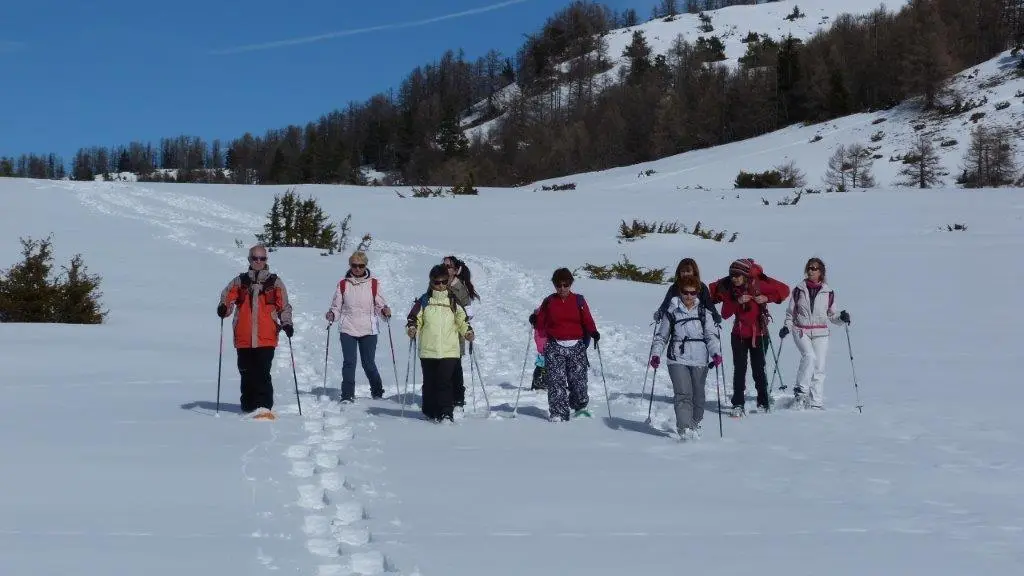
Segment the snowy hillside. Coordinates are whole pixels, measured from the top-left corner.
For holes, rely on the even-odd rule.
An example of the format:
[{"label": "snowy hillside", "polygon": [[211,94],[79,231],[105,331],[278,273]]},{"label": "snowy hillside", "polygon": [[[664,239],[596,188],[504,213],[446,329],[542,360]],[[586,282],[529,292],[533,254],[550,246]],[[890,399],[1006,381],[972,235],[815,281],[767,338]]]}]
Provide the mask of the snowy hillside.
[{"label": "snowy hillside", "polygon": [[[13,575],[82,573],[120,575],[399,574],[431,576],[741,574],[833,575],[896,574],[1014,574],[1024,561],[1024,430],[1019,369],[1024,307],[1011,291],[1024,280],[1018,257],[1024,245],[1023,190],[880,190],[808,197],[795,206],[775,206],[786,191],[740,194],[727,190],[675,190],[682,182],[713,184],[785,147],[812,150],[803,132],[706,152],[698,160],[666,159],[655,175],[638,181],[639,167],[571,177],[576,191],[481,190],[479,197],[400,199],[391,188],[305,186],[337,220],[351,211],[353,233],[373,232],[370,266],[399,316],[424,287],[428,268],[450,252],[466,259],[482,299],[475,307],[476,350],[490,414],[439,427],[420,420],[415,382],[404,418],[397,386],[405,385],[408,341],[397,322],[393,365],[386,331],[376,354],[388,394],[372,401],[361,371],[357,377],[358,403],[343,408],[334,401],[342,364],[334,331],[324,391],[325,312],[346,260],[302,248],[273,251],[269,266],[286,280],[295,310],[294,358],[303,415],[298,414],[288,345],[278,348],[273,370],[278,421],[257,422],[238,419],[238,376],[229,337],[225,345],[220,418],[215,417],[219,324],[214,312],[220,289],[245,266],[245,248],[261,226],[277,187],[0,180],[0,267],[19,259],[17,237],[53,234],[58,262],[81,251],[92,272],[101,274],[109,321],[102,326],[1,325],[0,426],[5,488],[0,496],[0,573]],[[673,268],[681,256],[695,257],[707,281],[724,275],[734,257],[755,257],[772,276],[793,285],[809,255],[824,257],[839,306],[853,315],[850,340],[864,413],[858,413],[848,341],[842,328],[833,331],[823,412],[785,411],[724,420],[720,439],[715,376],[710,376],[703,440],[680,445],[664,436],[674,426],[667,375],[657,372],[652,426],[643,390],[652,312],[665,286],[579,278],[574,288],[589,299],[602,334],[600,354],[590,350],[592,420],[548,423],[544,395],[523,390],[516,419],[510,417],[531,335],[525,318],[546,293],[553,268],[612,263],[624,254],[640,265]],[[681,234],[656,234],[623,244],[615,237],[621,218],[680,222],[740,233],[732,244]],[[780,372],[791,391],[798,355],[790,342],[782,343]],[[727,345],[722,398],[731,392],[732,357]],[[487,414],[480,385],[474,389],[481,414]],[[777,332],[784,309],[772,306]],[[946,231],[952,223],[967,223],[967,231]]]},{"label": "snowy hillside", "polygon": [[[871,169],[879,187],[892,187],[898,181],[903,158],[919,135],[925,135],[934,145],[947,175],[942,178],[946,186],[954,186],[971,141],[971,130],[977,126],[1007,127],[1021,137],[1024,126],[1024,77],[1016,67],[1019,60],[1006,53],[955,75],[948,84],[948,92],[938,104],[951,105],[958,99],[965,104],[962,111],[952,114],[939,111],[922,112],[920,100],[913,99],[889,110],[851,115],[815,125],[789,127],[763,136],[707,149],[693,151],[638,165],[611,169],[591,174],[603,186],[616,186],[626,189],[638,187],[711,188],[731,188],[739,171],[760,172],[790,161],[806,173],[807,187],[823,189],[828,160],[840,145],[859,144],[869,149],[873,157]],[[577,175],[538,182],[530,185],[531,189],[552,183],[579,180]],[[1015,149],[1019,169],[1024,167],[1024,147],[1017,142]],[[758,190],[747,190],[743,194],[756,197]]]},{"label": "snowy hillside", "polygon": [[[613,30],[605,36],[608,57],[613,66],[597,78],[595,85],[600,86],[617,78],[620,70],[626,62],[623,52],[631,41],[634,32],[641,31],[652,49],[652,56],[666,54],[676,39],[681,36],[688,42],[695,43],[698,37],[718,36],[723,43],[726,60],[719,64],[736,66],[740,57],[744,55],[747,45],[742,41],[750,32],[767,35],[777,40],[790,35],[801,40],[806,40],[821,30],[828,29],[836,17],[842,14],[864,15],[884,5],[880,0],[784,0],[780,1],[728,7],[703,13],[710,18],[711,31],[703,31],[704,24],[697,14],[682,14],[672,17],[654,19],[635,26]],[[499,118],[477,124],[487,107],[487,102],[483,101],[474,106],[462,121],[464,126],[473,126],[464,132],[470,140],[478,136],[486,138]],[[501,110],[520,91],[514,82],[495,95],[493,104]],[[905,0],[883,3],[888,10],[898,10],[905,4]],[[803,16],[791,19],[787,18],[793,13],[795,7]]]}]

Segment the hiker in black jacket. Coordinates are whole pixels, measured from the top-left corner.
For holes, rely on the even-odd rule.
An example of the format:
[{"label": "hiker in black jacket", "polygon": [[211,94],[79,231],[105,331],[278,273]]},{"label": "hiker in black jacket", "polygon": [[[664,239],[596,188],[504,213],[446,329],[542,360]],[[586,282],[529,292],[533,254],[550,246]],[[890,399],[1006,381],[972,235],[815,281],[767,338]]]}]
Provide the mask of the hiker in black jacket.
[{"label": "hiker in black jacket", "polygon": [[676,297],[681,299],[681,283],[684,278],[694,276],[700,284],[699,302],[711,313],[714,324],[719,328],[722,321],[721,315],[712,303],[710,292],[707,285],[700,280],[700,274],[698,264],[691,258],[684,258],[678,264],[672,285],[670,285],[662,302],[653,316],[655,322],[659,322],[666,311],[672,298]]}]

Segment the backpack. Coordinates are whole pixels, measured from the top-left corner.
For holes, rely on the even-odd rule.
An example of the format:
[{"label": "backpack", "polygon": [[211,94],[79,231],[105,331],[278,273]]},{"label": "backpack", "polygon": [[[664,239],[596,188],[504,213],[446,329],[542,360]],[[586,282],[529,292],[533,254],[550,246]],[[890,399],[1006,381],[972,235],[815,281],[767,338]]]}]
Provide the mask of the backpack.
[{"label": "backpack", "polygon": [[[590,337],[584,321],[584,308],[585,300],[583,296],[575,293],[580,319],[581,330],[583,334],[583,339],[585,347],[589,347],[590,341]],[[549,302],[555,295],[549,295],[542,301],[541,308],[546,311],[547,306]]]},{"label": "backpack", "polygon": [[[429,291],[423,294],[415,300],[412,308],[407,317],[407,326],[415,326],[417,313],[428,306],[430,295]],[[457,307],[461,306],[454,295],[449,289],[448,294],[450,306],[454,315],[457,311]]]},{"label": "backpack", "polygon": [[[795,305],[798,301],[801,292],[806,292],[799,285],[792,290],[792,299]],[[829,290],[829,302],[826,311],[832,307],[834,303],[834,291]],[[814,299],[810,298],[810,295],[808,291],[807,295],[809,299],[809,310],[812,315],[814,311],[814,301],[816,298],[817,294]]]},{"label": "backpack", "polygon": [[[276,305],[276,292],[273,288],[277,280],[277,275],[272,273],[262,283],[262,293],[266,295],[266,301],[268,305],[272,306]],[[236,305],[241,306],[244,302],[245,295],[251,293],[251,287],[253,282],[246,271],[239,275],[239,280],[241,285],[245,290],[239,290],[236,300]]]},{"label": "backpack", "polygon": [[[695,341],[701,342],[707,345],[706,320],[706,308],[703,303],[698,300],[698,319],[701,325],[703,337],[699,339],[684,337],[682,341],[681,351],[685,353],[686,342]],[[675,322],[671,320],[670,329],[670,333],[668,339],[668,358],[674,360],[675,358],[671,345],[675,332]],[[695,320],[692,318],[688,318],[682,322]]]},{"label": "backpack", "polygon": [[[371,287],[372,295],[374,303],[376,302],[378,291],[378,281],[375,277],[371,279]],[[342,279],[339,283],[339,290],[344,297],[345,292],[345,288],[347,284],[348,279],[347,277]]]}]

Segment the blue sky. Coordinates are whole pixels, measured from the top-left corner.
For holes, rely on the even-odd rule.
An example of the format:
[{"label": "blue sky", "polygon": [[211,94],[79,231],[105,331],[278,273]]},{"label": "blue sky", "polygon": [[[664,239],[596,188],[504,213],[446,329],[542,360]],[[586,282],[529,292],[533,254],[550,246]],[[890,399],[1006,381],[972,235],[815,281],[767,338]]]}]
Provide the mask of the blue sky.
[{"label": "blue sky", "polygon": [[[34,0],[8,3],[0,13],[0,156],[56,152],[68,162],[79,147],[97,145],[110,146],[186,134],[227,141],[248,131],[258,135],[268,129],[315,120],[320,115],[398,85],[407,72],[440,56],[447,49],[462,49],[472,59],[495,47],[511,57],[526,33],[536,31],[550,14],[569,4],[569,0],[395,0],[363,2],[345,0],[177,0],[173,2],[143,2],[123,0]],[[656,0],[607,0],[603,3],[615,9],[635,8],[645,20]],[[429,20],[435,21],[401,27],[392,25]]]}]

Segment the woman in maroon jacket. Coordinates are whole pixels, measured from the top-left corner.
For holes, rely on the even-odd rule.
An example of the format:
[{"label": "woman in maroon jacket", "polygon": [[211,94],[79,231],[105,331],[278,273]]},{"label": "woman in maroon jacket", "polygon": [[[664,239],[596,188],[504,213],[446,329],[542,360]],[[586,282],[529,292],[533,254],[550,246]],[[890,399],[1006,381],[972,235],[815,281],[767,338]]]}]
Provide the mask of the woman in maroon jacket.
[{"label": "woman in maroon jacket", "polygon": [[769,410],[771,402],[768,391],[768,383],[765,367],[765,350],[767,345],[769,314],[766,307],[769,302],[777,304],[783,303],[789,295],[789,285],[766,276],[761,267],[750,258],[733,261],[729,270],[730,275],[715,282],[709,287],[713,304],[723,303],[722,312],[723,320],[735,316],[731,338],[734,368],[733,381],[733,394],[731,400],[733,415],[740,416],[745,413],[745,383],[748,355],[750,359],[757,394],[757,405],[759,409]]},{"label": "woman in maroon jacket", "polygon": [[587,376],[588,361],[587,348],[591,339],[596,343],[601,338],[584,296],[572,293],[573,275],[567,268],[560,268],[553,273],[552,281],[556,291],[544,299],[537,311],[530,316],[530,323],[548,337],[544,352],[549,410],[549,420],[554,421],[569,421],[569,409],[573,409],[576,417],[591,415],[587,408],[589,402]]}]

